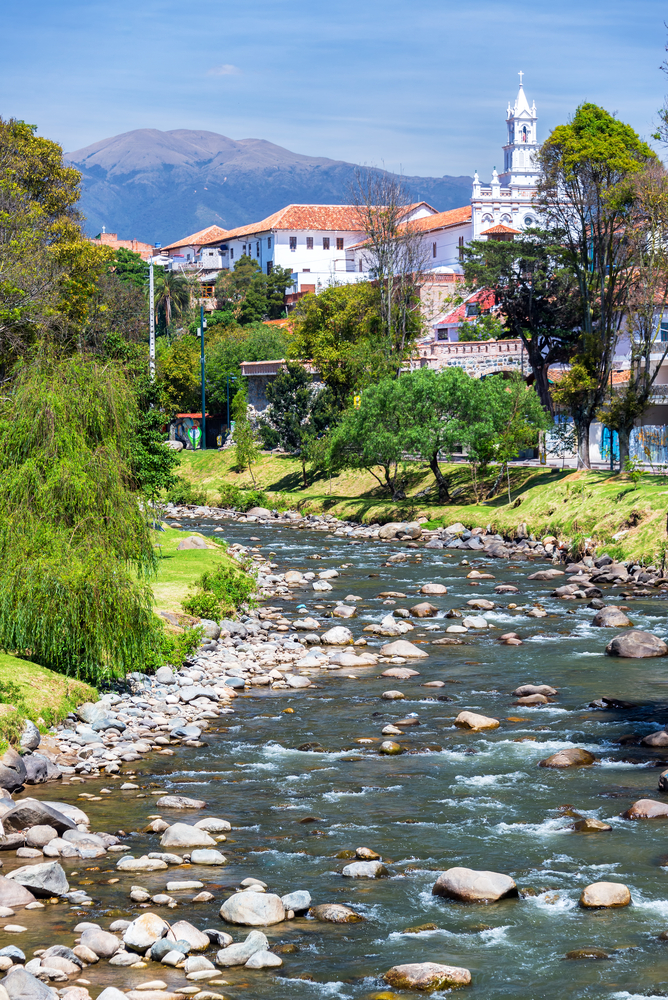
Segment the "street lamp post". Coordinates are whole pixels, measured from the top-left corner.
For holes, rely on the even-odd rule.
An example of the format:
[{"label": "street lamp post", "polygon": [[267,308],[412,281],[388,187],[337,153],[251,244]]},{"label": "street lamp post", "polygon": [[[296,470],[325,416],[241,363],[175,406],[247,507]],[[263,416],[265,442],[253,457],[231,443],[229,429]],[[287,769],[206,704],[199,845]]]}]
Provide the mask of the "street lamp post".
[{"label": "street lamp post", "polygon": [[151,257],[149,267],[149,308],[150,312],[149,321],[149,369],[151,381],[155,379],[155,300],[153,255]]},{"label": "street lamp post", "polygon": [[201,386],[201,397],[202,419],[201,427],[202,431],[201,449],[206,451],[206,425],[205,408],[206,404],[205,395],[205,363],[204,332],[205,326],[203,304],[200,304],[200,338]]}]

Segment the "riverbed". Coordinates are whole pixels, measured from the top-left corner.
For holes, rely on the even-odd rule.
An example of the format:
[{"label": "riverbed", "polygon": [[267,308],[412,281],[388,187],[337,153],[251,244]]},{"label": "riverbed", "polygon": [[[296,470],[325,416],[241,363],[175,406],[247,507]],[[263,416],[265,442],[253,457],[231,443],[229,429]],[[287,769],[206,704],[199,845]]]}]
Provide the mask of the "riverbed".
[{"label": "riverbed", "polygon": [[[657,797],[658,768],[668,766],[668,751],[618,743],[621,736],[652,732],[668,720],[668,659],[627,660],[607,658],[602,651],[615,630],[591,627],[595,612],[583,602],[550,598],[554,583],[526,580],[546,562],[496,560],[459,552],[404,547],[400,542],[362,543],[284,527],[225,524],[225,539],[257,547],[283,570],[338,570],[329,594],[299,588],[290,600],[270,599],[289,618],[310,614],[322,620],[341,599],[356,594],[357,617],[344,621],[356,638],[365,636],[372,650],[388,640],[361,631],[394,609],[377,595],[390,590],[407,594],[395,607],[412,607],[426,581],[446,584],[448,595],[427,598],[441,610],[435,619],[416,620],[408,638],[430,656],[410,663],[420,674],[404,682],[380,677],[382,667],[318,672],[304,691],[252,688],[233,700],[234,713],[211,722],[203,748],[178,747],[169,759],[152,755],[137,765],[136,790],[120,791],[121,780],[104,779],[31,789],[27,794],[77,803],[88,811],[92,830],[126,831],[134,855],[158,849],[155,836],[140,832],[155,811],[154,794],[172,792],[206,799],[208,814],[229,820],[233,828],[222,848],[229,863],[222,869],[171,869],[169,878],[200,879],[215,896],[214,902],[150,908],[168,920],[187,919],[200,928],[219,927],[243,939],[246,929],[227,927],[217,914],[222,902],[244,877],[258,877],[279,894],[307,888],[314,903],[343,902],[365,918],[361,923],[337,926],[301,917],[265,929],[271,944],[285,946],[279,970],[223,969],[215,990],[226,997],[364,1000],[388,992],[380,977],[391,965],[427,961],[467,967],[472,972],[471,1000],[668,996],[668,942],[657,938],[668,926],[668,851],[666,821],[630,822],[619,816],[636,798]],[[84,909],[59,904],[20,914],[28,932],[10,939],[28,952],[46,941],[73,945],[76,919],[108,923],[144,912],[129,900],[130,885],[139,884],[156,893],[165,887],[165,872],[119,874],[111,857],[95,862],[62,861],[72,888],[85,887],[95,902]],[[431,895],[438,874],[453,865],[502,872],[516,880],[521,896],[489,905],[461,905]],[[145,970],[113,969],[104,962],[85,970],[94,996],[104,984],[127,988],[150,979],[162,979],[172,987],[185,986],[183,974],[151,962]],[[465,634],[461,645],[432,645],[455,620],[442,615],[482,596],[498,606],[484,615],[495,629]],[[622,601],[617,590],[603,590],[606,603],[625,604],[635,627],[667,636],[665,595]],[[597,881],[623,882],[631,889],[632,905],[620,910],[585,911],[577,905],[583,887]],[[363,846],[380,853],[391,877],[375,880],[342,878],[347,860],[336,855]],[[558,749],[584,747],[598,758],[594,766],[560,771],[538,768],[539,762]],[[420,724],[406,729],[400,756],[380,756],[381,729],[414,712]],[[549,705],[516,707],[511,692],[522,683],[552,684],[559,692]],[[502,720],[498,730],[464,733],[452,721],[464,709]],[[612,831],[585,835],[571,829],[578,814],[609,822]],[[601,960],[565,960],[567,951],[595,945],[611,957]],[[630,702],[636,707],[614,710],[588,707],[604,695]],[[520,587],[519,595],[495,595],[494,586],[506,582]],[[473,568],[494,575],[473,587],[466,574]],[[524,645],[504,646],[497,637],[517,631]],[[387,688],[399,688],[406,698],[392,703],[381,698]],[[536,599],[549,614],[544,619],[526,617]],[[384,566],[389,555],[404,550],[409,561]],[[77,796],[111,789],[95,803]],[[305,743],[321,744],[322,751],[297,750]],[[167,821],[183,820],[183,814],[162,812]],[[19,863],[4,855],[5,873]],[[214,526],[197,523],[196,529],[208,535]],[[442,688],[422,687],[433,680],[444,681]]]}]

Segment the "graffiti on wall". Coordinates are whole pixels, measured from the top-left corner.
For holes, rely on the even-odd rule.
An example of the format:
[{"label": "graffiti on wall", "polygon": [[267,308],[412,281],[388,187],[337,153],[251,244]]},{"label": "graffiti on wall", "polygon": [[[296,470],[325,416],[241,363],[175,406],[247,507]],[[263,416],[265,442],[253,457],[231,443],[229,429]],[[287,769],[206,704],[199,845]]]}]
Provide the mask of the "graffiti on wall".
[{"label": "graffiti on wall", "polygon": [[196,418],[185,417],[180,419],[173,425],[174,431],[174,439],[181,442],[186,449],[195,450],[200,447],[202,434],[200,424],[200,420]]}]

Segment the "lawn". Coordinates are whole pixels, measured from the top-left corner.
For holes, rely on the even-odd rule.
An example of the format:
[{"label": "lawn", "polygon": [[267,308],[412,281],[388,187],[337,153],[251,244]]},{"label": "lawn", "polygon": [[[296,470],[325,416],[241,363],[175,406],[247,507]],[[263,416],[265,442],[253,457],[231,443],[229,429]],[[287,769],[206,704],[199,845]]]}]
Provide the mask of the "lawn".
[{"label": "lawn", "polygon": [[4,743],[17,741],[22,729],[24,719],[28,718],[35,722],[43,729],[62,720],[75,707],[85,701],[96,701],[98,696],[94,688],[82,682],[62,675],[10,654],[0,652],[0,749]]}]

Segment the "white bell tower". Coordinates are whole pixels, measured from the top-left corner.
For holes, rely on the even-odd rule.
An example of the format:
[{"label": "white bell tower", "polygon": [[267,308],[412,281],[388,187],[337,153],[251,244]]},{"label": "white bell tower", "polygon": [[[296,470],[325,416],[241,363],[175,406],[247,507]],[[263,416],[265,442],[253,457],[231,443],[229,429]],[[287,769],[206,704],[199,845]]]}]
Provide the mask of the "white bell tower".
[{"label": "white bell tower", "polygon": [[524,73],[520,72],[520,86],[514,106],[508,105],[506,121],[508,132],[507,142],[504,146],[504,171],[498,176],[502,186],[536,186],[539,176],[536,157],[539,147],[537,140],[537,119],[535,101],[530,108],[525,94],[522,81]]}]

